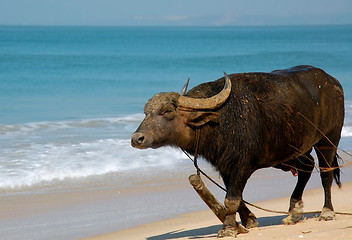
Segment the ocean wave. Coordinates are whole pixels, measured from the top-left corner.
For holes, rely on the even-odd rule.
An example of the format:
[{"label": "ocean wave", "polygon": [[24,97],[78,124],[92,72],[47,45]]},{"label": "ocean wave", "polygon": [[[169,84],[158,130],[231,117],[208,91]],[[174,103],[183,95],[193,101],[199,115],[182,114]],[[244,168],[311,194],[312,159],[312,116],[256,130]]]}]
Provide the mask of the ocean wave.
[{"label": "ocean wave", "polygon": [[352,126],[344,126],[342,129],[341,136],[344,137],[352,137]]},{"label": "ocean wave", "polygon": [[[164,168],[172,168],[185,160],[185,155],[179,150],[172,148],[149,149],[141,151],[130,146],[130,137],[144,117],[144,114],[133,114],[120,117],[112,118],[81,119],[75,120],[51,122],[39,122],[14,125],[0,125],[0,147],[1,151],[0,160],[0,191],[7,191],[45,185],[50,185],[65,181],[71,182],[96,176],[102,176],[108,174],[120,174],[135,170],[156,172]],[[345,124],[342,130],[342,138],[349,139],[352,135],[352,102],[348,101],[346,105],[346,115]]]},{"label": "ocean wave", "polygon": [[60,130],[70,128],[101,128],[106,127],[112,125],[116,125],[120,124],[123,125],[127,125],[131,124],[135,125],[140,122],[143,118],[144,114],[131,114],[133,115],[128,115],[120,117],[112,118],[114,117],[106,118],[93,118],[64,121],[36,122],[20,124],[10,125],[0,125],[0,135],[7,136],[5,135],[22,134],[20,135],[26,134],[32,132],[44,130]]},{"label": "ocean wave", "polygon": [[106,139],[76,144],[33,144],[24,148],[19,148],[5,151],[0,158],[0,188],[2,191],[32,187],[34,186],[52,184],[61,181],[71,180],[96,176],[112,173],[122,173],[128,171],[141,169],[147,171],[151,169],[172,168],[176,164],[184,161],[185,157],[183,153],[179,150],[171,148],[162,148],[155,150],[149,149],[141,151],[130,146],[130,140]]},{"label": "ocean wave", "polygon": [[345,119],[343,128],[341,134],[342,137],[351,137],[352,135],[352,101],[348,100],[346,101],[345,102]]}]

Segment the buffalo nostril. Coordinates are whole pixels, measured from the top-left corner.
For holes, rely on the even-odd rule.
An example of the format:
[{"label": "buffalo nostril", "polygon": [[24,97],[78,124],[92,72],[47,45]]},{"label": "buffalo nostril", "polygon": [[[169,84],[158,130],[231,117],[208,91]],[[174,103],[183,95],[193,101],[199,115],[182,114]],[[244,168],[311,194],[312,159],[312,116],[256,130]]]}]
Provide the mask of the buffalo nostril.
[{"label": "buffalo nostril", "polygon": [[133,147],[139,147],[143,146],[144,143],[146,138],[145,137],[143,133],[137,132],[132,135],[131,143]]},{"label": "buffalo nostril", "polygon": [[144,141],[145,137],[143,136],[142,136],[138,138],[137,142],[140,144],[142,144]]}]

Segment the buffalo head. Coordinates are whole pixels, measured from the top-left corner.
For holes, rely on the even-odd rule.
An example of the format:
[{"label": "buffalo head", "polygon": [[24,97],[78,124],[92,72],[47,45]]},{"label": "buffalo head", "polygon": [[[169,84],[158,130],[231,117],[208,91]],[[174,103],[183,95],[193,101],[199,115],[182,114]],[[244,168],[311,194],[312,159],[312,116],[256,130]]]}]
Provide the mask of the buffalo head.
[{"label": "buffalo head", "polygon": [[162,93],[157,94],[148,101],[144,108],[145,118],[132,136],[131,143],[132,146],[140,149],[151,148],[156,148],[168,145],[180,147],[184,149],[192,148],[194,141],[194,133],[195,129],[200,127],[209,122],[216,122],[218,114],[215,110],[225,102],[231,93],[231,81],[225,72],[225,84],[223,90],[214,96],[207,98],[194,98],[183,95],[186,93],[188,81],[180,94],[174,92]]}]

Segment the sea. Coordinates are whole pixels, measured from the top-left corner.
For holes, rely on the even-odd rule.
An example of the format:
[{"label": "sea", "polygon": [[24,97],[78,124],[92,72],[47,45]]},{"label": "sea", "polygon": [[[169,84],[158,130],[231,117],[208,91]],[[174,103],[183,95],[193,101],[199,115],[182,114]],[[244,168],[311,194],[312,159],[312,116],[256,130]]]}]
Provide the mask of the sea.
[{"label": "sea", "polygon": [[349,153],[352,149],[352,25],[330,25],[326,26],[201,27],[128,27],[0,26],[0,196],[19,195],[50,191],[63,191],[81,186],[101,186],[107,183],[125,187],[131,184],[131,174],[135,183],[157,178],[166,179],[192,169],[192,164],[180,150],[167,147],[156,149],[139,150],[131,147],[129,139],[144,117],[143,108],[148,99],[159,92],[180,91],[189,76],[190,87],[222,77],[224,71],[228,73],[255,72],[268,72],[300,65],[311,65],[322,69],[339,80],[344,88],[346,115],[340,148]]}]

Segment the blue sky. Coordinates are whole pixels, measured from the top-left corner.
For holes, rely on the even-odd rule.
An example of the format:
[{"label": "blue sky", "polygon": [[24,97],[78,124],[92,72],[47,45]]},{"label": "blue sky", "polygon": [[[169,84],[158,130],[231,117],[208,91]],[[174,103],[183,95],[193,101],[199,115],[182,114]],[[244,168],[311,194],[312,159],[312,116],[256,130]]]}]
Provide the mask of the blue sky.
[{"label": "blue sky", "polygon": [[0,0],[0,25],[54,25],[113,26],[223,26],[250,25],[290,25],[313,24],[352,24],[352,0],[232,0],[128,0],[124,1],[116,0]]}]

